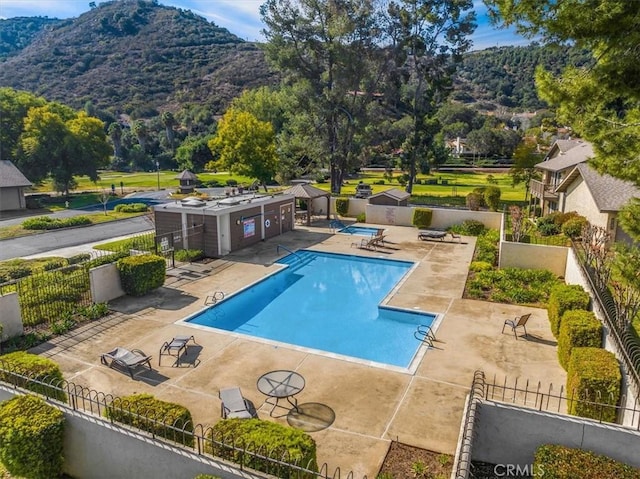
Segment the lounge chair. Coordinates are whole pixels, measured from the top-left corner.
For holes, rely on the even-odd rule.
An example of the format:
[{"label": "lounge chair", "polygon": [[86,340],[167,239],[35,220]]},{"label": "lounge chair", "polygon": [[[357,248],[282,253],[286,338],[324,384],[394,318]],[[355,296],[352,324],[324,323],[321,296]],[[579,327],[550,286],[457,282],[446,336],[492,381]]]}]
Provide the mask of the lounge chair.
[{"label": "lounge chair", "polygon": [[159,356],[159,367],[161,364],[161,360],[163,355],[167,355],[175,357],[174,366],[180,366],[180,358],[183,351],[186,356],[188,351],[187,347],[187,343],[191,340],[195,343],[195,339],[193,335],[189,336],[184,336],[177,336],[173,338],[169,341],[164,342],[160,349]]},{"label": "lounge chair", "polygon": [[152,356],[147,356],[144,352],[138,349],[129,350],[124,348],[116,347],[115,349],[101,355],[101,363],[112,368],[117,365],[128,371],[132,379],[134,378],[133,371],[139,366],[146,364],[151,371],[152,369],[150,361]]},{"label": "lounge chair", "polygon": [[221,417],[225,419],[230,418],[250,419],[251,418],[258,417],[255,409],[252,403],[243,397],[239,387],[230,387],[219,391],[219,397],[221,400]]},{"label": "lounge chair", "polygon": [[517,328],[522,327],[524,331],[524,336],[527,337],[526,324],[529,319],[531,315],[530,313],[519,316],[512,320],[505,320],[503,325],[502,332],[503,334],[505,327],[509,326],[512,330],[517,341],[518,337],[516,331]]},{"label": "lounge chair", "polygon": [[361,249],[376,250],[376,248],[379,243],[378,237],[374,236],[366,240],[364,237],[358,244],[357,242],[351,243],[351,247],[355,246]]},{"label": "lounge chair", "polygon": [[419,230],[418,233],[418,239],[420,240],[439,239],[441,242],[447,234],[447,232],[434,230]]}]

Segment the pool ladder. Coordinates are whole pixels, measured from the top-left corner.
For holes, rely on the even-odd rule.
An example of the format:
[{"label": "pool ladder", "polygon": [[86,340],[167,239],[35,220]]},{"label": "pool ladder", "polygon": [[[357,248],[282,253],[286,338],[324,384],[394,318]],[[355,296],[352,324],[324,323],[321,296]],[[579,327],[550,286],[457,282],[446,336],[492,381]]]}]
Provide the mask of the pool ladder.
[{"label": "pool ladder", "polygon": [[293,255],[297,258],[301,260],[303,259],[303,257],[297,253],[293,251],[282,245],[278,244],[277,246],[276,253],[277,254],[279,253],[280,249],[282,249],[288,252]]},{"label": "pool ladder", "polygon": [[436,339],[435,335],[431,327],[427,325],[419,325],[414,332],[414,337],[420,341],[427,344],[431,347],[433,347],[433,343]]}]

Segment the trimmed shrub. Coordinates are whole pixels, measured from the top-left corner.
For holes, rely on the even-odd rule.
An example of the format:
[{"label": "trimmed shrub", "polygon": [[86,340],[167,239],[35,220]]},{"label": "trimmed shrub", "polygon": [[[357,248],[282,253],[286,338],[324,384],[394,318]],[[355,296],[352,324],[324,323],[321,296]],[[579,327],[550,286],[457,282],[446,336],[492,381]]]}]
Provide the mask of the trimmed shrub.
[{"label": "trimmed shrub", "polygon": [[[223,419],[212,427],[212,439],[228,445],[242,445],[251,446],[253,450],[260,451],[263,455],[285,461],[317,472],[316,445],[314,439],[303,431],[272,422],[258,419],[234,419]],[[236,451],[213,444],[213,455],[238,463],[242,462],[247,466],[263,472],[271,472],[268,462],[259,458],[250,459],[240,451]],[[312,479],[316,475],[310,476],[295,474],[291,477]],[[286,472],[280,468],[278,473],[283,474]],[[289,477],[288,475],[279,475],[278,477]]]},{"label": "trimmed shrub", "polygon": [[105,411],[105,416],[113,421],[128,425],[160,437],[189,446],[194,444],[192,415],[189,410],[181,405],[160,400],[149,394],[136,394],[114,399]]},{"label": "trimmed shrub", "polygon": [[587,292],[579,285],[558,284],[551,291],[547,308],[552,333],[556,339],[559,334],[562,315],[569,310],[587,310],[590,302],[590,298]]},{"label": "trimmed shrub", "polygon": [[413,208],[412,224],[419,229],[424,229],[428,228],[431,224],[433,213],[432,209],[426,208]]},{"label": "trimmed shrub", "polygon": [[226,185],[229,186],[233,187],[238,185],[238,181],[235,179],[231,178],[226,180]]},{"label": "trimmed shrub", "polygon": [[489,235],[481,235],[477,237],[476,248],[474,254],[474,261],[482,261],[494,265],[497,263],[498,253],[498,243]]},{"label": "trimmed shrub", "polygon": [[535,454],[533,470],[535,471],[535,476],[547,479],[572,479],[576,478],[587,479],[603,479],[607,478],[624,479],[640,479],[640,470],[607,457],[589,451],[557,445],[548,444],[538,447]]},{"label": "trimmed shrub", "polygon": [[135,296],[141,296],[146,294],[151,291],[160,287],[164,284],[166,272],[166,263],[164,258],[156,255],[146,254],[142,255],[130,256],[118,260],[117,264],[123,289],[128,295]]},{"label": "trimmed shrub", "polygon": [[362,223],[366,223],[366,213],[361,213],[356,217],[356,221]]},{"label": "trimmed shrub", "polygon": [[128,204],[122,203],[114,206],[114,211],[118,212],[127,213],[145,212],[149,209],[147,205],[143,203],[130,203]]},{"label": "trimmed shrub", "polygon": [[36,217],[25,220],[22,224],[23,228],[31,230],[46,230],[59,229],[69,227],[93,224],[90,218],[86,216],[78,216],[66,218],[54,218],[46,216],[42,217]]},{"label": "trimmed shrub", "polygon": [[63,260],[54,260],[46,262],[43,266],[43,270],[45,271],[49,271],[61,268],[65,266],[66,266],[65,261]]},{"label": "trimmed shrub", "polygon": [[88,253],[81,253],[70,257],[67,260],[68,264],[71,265],[82,263],[90,260],[92,256]]},{"label": "trimmed shrub", "polygon": [[26,477],[32,479],[49,479],[61,476],[64,461],[63,456],[64,427],[65,421],[63,413],[40,398],[29,395],[21,395],[0,404],[0,461],[13,476]]},{"label": "trimmed shrub", "polygon": [[379,180],[374,180],[372,184],[377,185],[383,185],[385,184],[385,180],[383,179]]},{"label": "trimmed shrub", "polygon": [[465,199],[467,208],[472,211],[478,211],[482,207],[484,203],[484,199],[483,195],[479,193],[472,192],[467,195]]},{"label": "trimmed shrub", "polygon": [[564,313],[561,319],[560,326],[560,330],[558,339],[557,352],[560,365],[567,371],[572,349],[578,347],[591,347],[600,348],[602,344],[602,325],[593,312],[578,310],[569,310]]},{"label": "trimmed shrub", "polygon": [[555,275],[547,270],[538,270],[514,268],[503,268],[505,269],[481,271],[476,272],[473,278],[468,281],[467,288],[467,293],[470,297],[511,304],[523,304],[536,305],[546,302],[552,287],[558,281]]},{"label": "trimmed shrub", "polygon": [[567,371],[567,393],[569,397],[575,399],[568,402],[568,414],[609,422],[616,422],[616,406],[620,401],[621,378],[619,363],[614,354],[601,348],[585,347],[579,347],[572,350]]},{"label": "trimmed shrub", "polygon": [[349,204],[349,199],[347,198],[336,198],[335,203],[335,207],[337,214],[341,216],[345,216],[348,214]]},{"label": "trimmed shrub", "polygon": [[468,236],[478,236],[482,234],[486,231],[486,228],[482,222],[475,220],[465,220],[462,224],[454,225],[448,229],[456,233]]},{"label": "trimmed shrub", "polygon": [[588,220],[582,216],[578,216],[569,219],[562,225],[561,230],[564,235],[572,239],[580,237],[582,233],[583,228],[588,224]]},{"label": "trimmed shrub", "polygon": [[[11,352],[0,357],[0,365],[4,371],[0,372],[0,379],[8,383],[16,385],[32,391],[63,402],[67,402],[66,394],[64,391],[57,389],[63,382],[63,375],[58,365],[53,360],[23,351]],[[34,383],[37,381],[44,384]]]},{"label": "trimmed shrub", "polygon": [[175,260],[182,262],[190,262],[197,261],[205,257],[203,250],[189,249],[183,249],[181,250],[176,250],[174,254]]},{"label": "trimmed shrub", "polygon": [[501,189],[495,186],[488,186],[484,188],[483,197],[484,201],[491,211],[497,211],[498,207],[499,207],[501,195]]},{"label": "trimmed shrub", "polygon": [[123,258],[130,256],[129,251],[122,251],[115,253],[101,256],[87,262],[86,267],[89,269],[93,268],[107,264],[113,263]]},{"label": "trimmed shrub", "polygon": [[25,265],[26,266],[13,266],[7,270],[7,276],[11,279],[17,279],[21,278],[26,277],[32,274],[32,271],[30,267]]}]

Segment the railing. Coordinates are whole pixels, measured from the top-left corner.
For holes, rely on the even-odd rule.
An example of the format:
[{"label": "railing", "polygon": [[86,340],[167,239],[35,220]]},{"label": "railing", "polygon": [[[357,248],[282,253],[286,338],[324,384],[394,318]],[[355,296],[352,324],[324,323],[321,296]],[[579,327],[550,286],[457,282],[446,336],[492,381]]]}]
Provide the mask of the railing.
[{"label": "railing", "polygon": [[279,254],[280,249],[282,249],[297,257],[297,258],[301,260],[304,258],[297,253],[293,251],[282,245],[278,244],[276,250],[276,254]]},{"label": "railing", "polygon": [[574,242],[572,246],[576,256],[584,274],[588,281],[595,300],[599,303],[606,325],[619,353],[621,359],[624,364],[629,376],[633,381],[637,391],[640,391],[640,344],[637,338],[631,333],[626,325],[621,325],[617,318],[616,308],[614,300],[608,290],[605,290],[597,286],[599,283],[596,279],[596,273],[592,266],[584,260],[584,251],[581,251],[583,245]]},{"label": "railing", "polygon": [[531,194],[539,198],[552,198],[550,199],[558,198],[558,194],[554,193],[555,187],[554,185],[544,183],[538,180],[530,180],[529,186]]},{"label": "railing", "polygon": [[463,422],[462,436],[460,440],[455,460],[455,475],[456,479],[467,479],[471,470],[472,464],[472,449],[476,431],[475,427],[478,419],[479,411],[478,406],[485,395],[485,374],[481,371],[475,371],[470,393],[468,399],[465,416]]},{"label": "railing", "polygon": [[[174,447],[183,448],[201,456],[232,461],[237,469],[265,472],[282,478],[327,479],[341,479],[341,470],[337,467],[332,475],[326,462],[316,470],[309,464],[300,464],[286,448],[265,449],[252,443],[237,442],[231,437],[225,437],[216,431],[214,427],[189,422],[181,423],[157,416],[155,411],[142,409],[116,396],[91,389],[58,378],[29,376],[15,370],[0,358],[0,382],[20,393],[36,394],[70,408],[77,412],[100,417],[122,427],[128,427],[148,436],[160,444],[167,443]],[[349,471],[344,478],[353,479],[353,472]],[[137,423],[140,427],[131,426]]]}]

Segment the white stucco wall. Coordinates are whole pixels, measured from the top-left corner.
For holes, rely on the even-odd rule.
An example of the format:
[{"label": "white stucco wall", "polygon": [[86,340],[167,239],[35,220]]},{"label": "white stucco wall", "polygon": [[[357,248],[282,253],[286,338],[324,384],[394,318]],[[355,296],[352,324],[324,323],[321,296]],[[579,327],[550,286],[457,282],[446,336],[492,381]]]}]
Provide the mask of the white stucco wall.
[{"label": "white stucco wall", "polygon": [[567,255],[569,248],[563,247],[511,242],[501,241],[499,247],[499,267],[504,268],[511,267],[529,269],[546,269],[561,277],[565,276],[567,264]]},{"label": "white stucco wall", "polygon": [[112,300],[125,295],[125,293],[122,287],[119,273],[115,264],[111,263],[93,268],[89,271],[90,288],[93,302],[98,303],[108,302]]},{"label": "white stucco wall", "polygon": [[586,218],[593,225],[608,229],[609,213],[600,213],[592,195],[582,177],[578,177],[567,189],[564,200],[564,212],[568,212],[575,211]]},{"label": "white stucco wall", "polygon": [[5,295],[0,295],[0,322],[3,327],[2,336],[1,340],[5,340],[23,334],[23,327],[18,297],[17,293],[13,292]]}]

